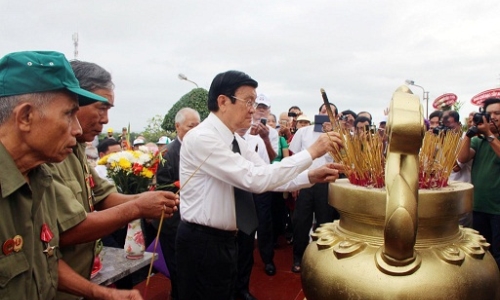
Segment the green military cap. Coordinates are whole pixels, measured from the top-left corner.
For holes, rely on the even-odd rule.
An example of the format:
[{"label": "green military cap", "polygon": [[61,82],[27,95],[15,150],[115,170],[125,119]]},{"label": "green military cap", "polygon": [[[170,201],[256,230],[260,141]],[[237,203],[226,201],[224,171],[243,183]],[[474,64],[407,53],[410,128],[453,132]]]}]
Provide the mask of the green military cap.
[{"label": "green military cap", "polygon": [[100,96],[80,88],[79,82],[75,76],[70,64],[62,53],[51,51],[22,51],[8,54],[0,59],[0,97],[43,92],[65,89],[77,95],[79,103],[82,106],[93,103],[97,101],[108,102],[106,98]]}]

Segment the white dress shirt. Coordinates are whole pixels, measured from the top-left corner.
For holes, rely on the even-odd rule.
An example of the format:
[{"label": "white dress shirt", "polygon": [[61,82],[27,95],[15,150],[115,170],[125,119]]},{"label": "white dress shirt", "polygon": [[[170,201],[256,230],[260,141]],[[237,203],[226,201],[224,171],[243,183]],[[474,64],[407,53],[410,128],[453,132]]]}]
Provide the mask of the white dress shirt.
[{"label": "white dress shirt", "polygon": [[248,145],[248,149],[251,151],[255,151],[264,162],[268,164],[270,163],[269,157],[265,144],[263,140],[260,136],[256,135],[251,135],[248,130],[243,137]]},{"label": "white dress shirt", "polygon": [[[269,137],[270,143],[272,147],[276,154],[278,154],[279,148],[279,134],[277,130],[273,128],[268,125],[265,125],[268,127],[269,131]],[[248,129],[245,135],[245,136],[250,135],[251,128],[249,129]],[[258,134],[254,136],[256,136],[260,138],[260,134],[259,136]]]},{"label": "white dress shirt", "polygon": [[270,142],[276,154],[278,153],[279,149],[279,134],[277,130],[267,125],[267,126],[269,130],[269,136]]},{"label": "white dress shirt", "polygon": [[[291,141],[288,149],[294,153],[297,153],[304,150],[308,148],[319,138],[322,133],[314,131],[314,124],[309,126],[303,127],[297,130]],[[333,163],[333,158],[328,153],[320,157],[315,159],[309,168],[311,170],[322,166],[328,163]]]},{"label": "white dress shirt", "polygon": [[[471,183],[471,171],[473,160],[472,158],[471,160],[466,163],[461,163],[457,161],[459,160],[455,161],[460,168],[461,169],[457,172],[452,171],[449,177],[449,181],[457,181]],[[461,139],[463,140],[466,134],[465,132],[464,132]]]},{"label": "white dress shirt", "polygon": [[[266,164],[255,151],[251,151],[244,140],[239,136],[232,133],[215,114],[210,113],[208,117],[199,125],[187,133],[183,140],[180,156],[180,182],[182,189],[180,201],[181,220],[224,230],[237,230],[233,186],[255,193],[260,193],[272,190],[279,190],[283,191],[301,189],[312,185],[309,181],[307,169],[313,161],[308,151],[304,151],[284,159],[280,163]],[[241,150],[241,155],[232,151],[232,143],[235,136]],[[192,174],[192,178],[188,181]]]}]

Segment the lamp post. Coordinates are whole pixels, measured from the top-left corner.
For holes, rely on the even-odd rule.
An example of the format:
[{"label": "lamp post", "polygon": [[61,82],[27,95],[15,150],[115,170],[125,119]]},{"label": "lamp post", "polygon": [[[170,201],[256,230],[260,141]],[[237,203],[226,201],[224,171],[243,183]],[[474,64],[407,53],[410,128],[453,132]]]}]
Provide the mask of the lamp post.
[{"label": "lamp post", "polygon": [[198,88],[198,86],[195,82],[188,79],[187,76],[183,75],[185,74],[180,73],[179,72],[178,77],[180,80],[184,80],[192,83]]},{"label": "lamp post", "polygon": [[419,85],[415,84],[416,83],[412,80],[407,79],[405,82],[408,86],[409,85],[415,86],[421,88],[423,92],[423,96],[422,100],[426,102],[426,117],[427,119],[429,114],[428,111],[429,92],[425,91],[424,87],[423,87]]}]

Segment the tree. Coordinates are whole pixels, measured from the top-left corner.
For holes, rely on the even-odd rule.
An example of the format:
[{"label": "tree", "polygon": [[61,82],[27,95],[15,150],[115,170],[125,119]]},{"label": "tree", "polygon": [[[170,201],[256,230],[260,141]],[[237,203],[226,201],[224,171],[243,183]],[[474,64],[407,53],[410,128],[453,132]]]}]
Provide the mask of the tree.
[{"label": "tree", "polygon": [[167,136],[172,139],[172,132],[164,131],[161,125],[162,125],[162,121],[163,119],[161,115],[155,115],[155,116],[147,121],[147,125],[145,129],[142,133],[142,134],[148,142],[156,142],[162,136]]},{"label": "tree", "polygon": [[181,97],[172,107],[165,116],[161,124],[161,128],[167,131],[175,132],[175,116],[179,110],[185,107],[189,107],[197,111],[200,115],[201,121],[202,121],[207,117],[209,113],[207,105],[208,97],[208,91],[202,88],[195,88],[188,93]]}]

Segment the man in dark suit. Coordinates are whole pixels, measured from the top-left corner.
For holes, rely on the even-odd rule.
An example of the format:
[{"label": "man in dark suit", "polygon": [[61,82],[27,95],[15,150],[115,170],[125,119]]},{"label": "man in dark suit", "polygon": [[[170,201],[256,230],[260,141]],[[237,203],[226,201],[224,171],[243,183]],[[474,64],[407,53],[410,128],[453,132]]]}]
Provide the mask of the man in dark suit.
[{"label": "man in dark suit", "polygon": [[[158,189],[177,192],[179,188],[172,184],[179,180],[179,163],[180,151],[183,137],[188,131],[197,126],[200,122],[200,117],[198,112],[190,108],[183,108],[175,115],[175,125],[177,133],[177,137],[167,145],[166,151],[163,157],[165,159],[164,163],[159,166],[157,173],[157,183]],[[176,211],[172,218],[166,218],[163,220],[162,229],[160,233],[160,243],[170,275],[172,289],[171,294],[171,299],[178,299],[177,290],[177,275],[175,257],[175,241],[177,232],[177,228],[180,220],[180,212]],[[159,223],[156,219],[153,225],[158,228]]]}]

